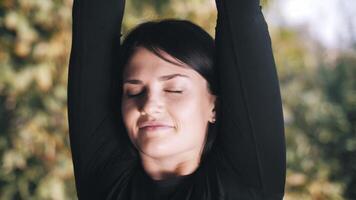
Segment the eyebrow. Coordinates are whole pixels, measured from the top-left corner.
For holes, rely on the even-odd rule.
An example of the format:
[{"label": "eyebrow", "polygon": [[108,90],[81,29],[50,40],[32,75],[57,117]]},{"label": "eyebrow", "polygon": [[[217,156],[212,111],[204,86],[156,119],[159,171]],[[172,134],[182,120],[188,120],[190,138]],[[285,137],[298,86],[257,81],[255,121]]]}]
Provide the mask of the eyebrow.
[{"label": "eyebrow", "polygon": [[[181,74],[172,74],[168,75],[161,76],[157,79],[160,81],[165,81],[178,77],[189,78],[189,76]],[[144,83],[140,80],[134,79],[128,79],[130,80],[125,80],[123,84],[127,83],[134,84],[142,84]]]}]

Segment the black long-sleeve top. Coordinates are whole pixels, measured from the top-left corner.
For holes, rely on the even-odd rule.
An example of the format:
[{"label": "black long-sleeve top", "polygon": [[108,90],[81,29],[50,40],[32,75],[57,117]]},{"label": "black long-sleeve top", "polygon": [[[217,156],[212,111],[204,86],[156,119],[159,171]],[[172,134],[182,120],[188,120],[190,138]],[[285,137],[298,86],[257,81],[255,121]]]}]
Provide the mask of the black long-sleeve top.
[{"label": "black long-sleeve top", "polygon": [[258,0],[216,0],[218,15],[216,30],[216,62],[222,115],[218,116],[221,123],[215,143],[206,160],[192,174],[161,181],[155,181],[146,174],[140,163],[140,158],[128,139],[120,113],[120,99],[118,95],[118,60],[120,53],[120,33],[125,4],[125,0],[74,0],[73,11],[73,24],[72,47],[70,58],[68,86],[68,108],[70,140],[78,199],[106,199],[129,200],[160,199],[183,200],[197,200],[282,199],[284,194],[285,174],[285,150],[283,116],[279,85],[267,25],[260,8]]}]

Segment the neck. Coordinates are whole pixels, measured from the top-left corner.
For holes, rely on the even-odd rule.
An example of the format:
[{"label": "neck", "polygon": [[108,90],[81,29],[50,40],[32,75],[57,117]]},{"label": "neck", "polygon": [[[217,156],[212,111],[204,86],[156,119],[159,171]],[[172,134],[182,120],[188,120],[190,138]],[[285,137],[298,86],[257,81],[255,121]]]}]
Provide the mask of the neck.
[{"label": "neck", "polygon": [[188,175],[192,173],[199,167],[200,161],[200,155],[196,156],[192,156],[191,153],[188,157],[186,154],[182,155],[170,156],[163,158],[153,158],[148,156],[144,154],[140,154],[141,158],[142,165],[146,173],[154,180],[162,180],[174,177]]}]

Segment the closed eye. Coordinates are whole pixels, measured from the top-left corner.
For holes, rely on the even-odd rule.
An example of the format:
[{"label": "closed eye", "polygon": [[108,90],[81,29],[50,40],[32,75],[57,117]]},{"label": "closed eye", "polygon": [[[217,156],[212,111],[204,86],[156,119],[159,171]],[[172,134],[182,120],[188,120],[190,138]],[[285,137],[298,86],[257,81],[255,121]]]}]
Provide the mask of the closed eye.
[{"label": "closed eye", "polygon": [[[183,93],[183,91],[171,90],[165,90],[166,92],[173,93],[177,93],[178,94]],[[141,93],[133,94],[128,94],[126,95],[131,98],[134,97],[139,96],[144,92],[139,92]]]},{"label": "closed eye", "polygon": [[182,93],[184,91],[178,91],[166,90],[167,92],[178,93]]},{"label": "closed eye", "polygon": [[131,98],[134,97],[138,96],[142,93],[137,93],[139,94],[127,94],[127,97]]}]

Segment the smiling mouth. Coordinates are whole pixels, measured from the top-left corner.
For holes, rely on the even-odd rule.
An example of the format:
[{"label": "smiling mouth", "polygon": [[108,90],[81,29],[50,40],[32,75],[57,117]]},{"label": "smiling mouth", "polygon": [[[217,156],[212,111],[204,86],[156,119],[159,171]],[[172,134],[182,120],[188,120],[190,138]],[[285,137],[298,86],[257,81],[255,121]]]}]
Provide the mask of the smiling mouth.
[{"label": "smiling mouth", "polygon": [[161,126],[157,125],[159,126],[146,126],[142,128],[140,128],[140,130],[147,131],[154,131],[161,130],[165,130],[173,128],[174,127],[168,126]]}]

